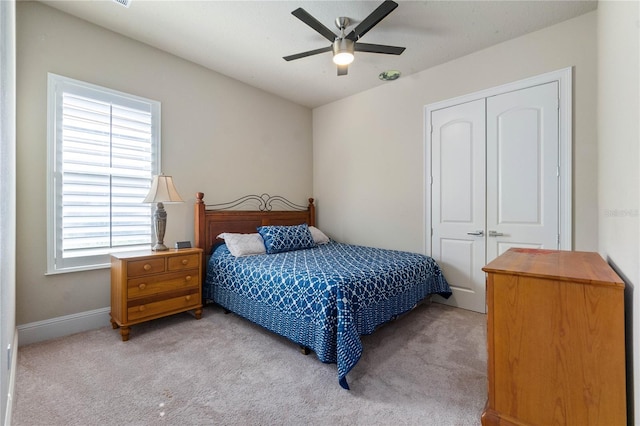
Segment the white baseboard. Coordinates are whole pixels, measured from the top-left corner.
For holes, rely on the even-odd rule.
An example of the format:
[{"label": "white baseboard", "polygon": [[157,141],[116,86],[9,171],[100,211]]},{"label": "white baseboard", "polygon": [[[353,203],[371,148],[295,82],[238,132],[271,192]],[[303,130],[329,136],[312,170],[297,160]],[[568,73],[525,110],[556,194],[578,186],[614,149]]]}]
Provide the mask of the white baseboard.
[{"label": "white baseboard", "polygon": [[84,331],[100,328],[110,324],[110,307],[103,308],[79,313],[21,325],[17,327],[19,333],[21,346],[73,334]]},{"label": "white baseboard", "polygon": [[13,397],[15,388],[15,384],[17,363],[18,334],[17,329],[14,329],[14,335],[12,345],[11,355],[11,359],[10,374],[8,386],[8,394],[4,424],[6,426],[11,426],[13,403]]}]

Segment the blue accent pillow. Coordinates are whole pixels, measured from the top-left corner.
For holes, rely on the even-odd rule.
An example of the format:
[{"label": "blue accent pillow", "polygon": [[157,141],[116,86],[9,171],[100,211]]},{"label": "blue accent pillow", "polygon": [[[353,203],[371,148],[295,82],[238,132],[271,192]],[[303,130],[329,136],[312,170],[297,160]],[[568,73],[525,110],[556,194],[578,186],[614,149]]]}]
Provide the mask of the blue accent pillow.
[{"label": "blue accent pillow", "polygon": [[271,254],[297,250],[317,247],[307,224],[302,224],[293,226],[263,226],[257,228],[258,232],[263,238],[267,254]]}]

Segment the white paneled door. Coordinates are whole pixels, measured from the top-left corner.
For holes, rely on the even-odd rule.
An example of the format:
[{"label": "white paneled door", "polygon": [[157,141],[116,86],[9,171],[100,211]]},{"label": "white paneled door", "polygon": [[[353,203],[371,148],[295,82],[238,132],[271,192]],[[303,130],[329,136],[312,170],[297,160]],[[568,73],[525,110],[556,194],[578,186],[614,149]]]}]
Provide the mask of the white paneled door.
[{"label": "white paneled door", "polygon": [[559,191],[558,82],[553,82],[431,111],[431,160],[431,223],[432,227],[431,254],[440,265],[453,290],[453,297],[441,302],[480,312],[485,312],[485,275],[481,268],[510,247],[523,247],[557,249],[559,238]]},{"label": "white paneled door", "polygon": [[452,287],[454,294],[451,299],[454,305],[481,312],[485,312],[485,298],[484,273],[481,268],[485,265],[485,214],[486,185],[485,177],[485,99],[471,102],[436,111],[432,113],[432,210],[432,256],[440,265],[446,278]]},{"label": "white paneled door", "polygon": [[558,249],[559,240],[559,160],[558,131],[558,82],[551,82],[546,84],[487,98],[487,263],[511,247],[520,247]]}]

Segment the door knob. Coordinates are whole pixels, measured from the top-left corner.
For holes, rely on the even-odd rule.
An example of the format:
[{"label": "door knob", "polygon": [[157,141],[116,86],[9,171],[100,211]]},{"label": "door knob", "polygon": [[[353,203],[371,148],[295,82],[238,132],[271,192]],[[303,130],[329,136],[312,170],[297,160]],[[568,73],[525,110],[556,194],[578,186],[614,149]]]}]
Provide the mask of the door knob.
[{"label": "door knob", "polygon": [[479,230],[477,231],[471,232],[467,232],[467,235],[479,236],[483,236],[484,235],[484,231],[483,230]]}]

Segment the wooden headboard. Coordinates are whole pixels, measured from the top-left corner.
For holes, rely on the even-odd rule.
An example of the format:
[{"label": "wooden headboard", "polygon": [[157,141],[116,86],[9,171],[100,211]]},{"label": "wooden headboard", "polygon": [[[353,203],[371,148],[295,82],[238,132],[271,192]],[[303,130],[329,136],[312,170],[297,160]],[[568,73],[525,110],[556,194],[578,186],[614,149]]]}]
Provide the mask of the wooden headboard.
[{"label": "wooden headboard", "polygon": [[[203,199],[205,194],[199,191],[196,195],[195,212],[195,246],[204,250],[204,255],[210,255],[213,247],[218,243],[224,242],[216,237],[223,232],[242,233],[257,233],[257,227],[269,225],[298,225],[306,222],[309,226],[315,226],[315,207],[313,198],[308,199],[308,206],[299,206],[281,197],[264,194],[260,196],[249,195],[229,203],[206,205]],[[258,210],[224,210],[234,208],[251,201],[258,202]],[[282,204],[292,210],[272,210],[272,204]]]}]

